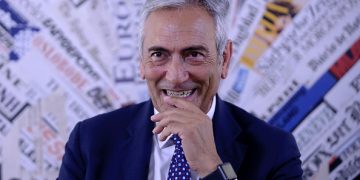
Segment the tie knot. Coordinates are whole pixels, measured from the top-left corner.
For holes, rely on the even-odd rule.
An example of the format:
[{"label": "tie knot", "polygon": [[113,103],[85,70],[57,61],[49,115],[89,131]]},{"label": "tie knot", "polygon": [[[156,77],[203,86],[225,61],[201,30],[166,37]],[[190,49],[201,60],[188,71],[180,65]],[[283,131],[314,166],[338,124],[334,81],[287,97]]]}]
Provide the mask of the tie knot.
[{"label": "tie knot", "polygon": [[175,135],[172,135],[171,139],[174,143],[176,145],[181,145],[181,141],[180,137],[176,134],[173,134]]}]

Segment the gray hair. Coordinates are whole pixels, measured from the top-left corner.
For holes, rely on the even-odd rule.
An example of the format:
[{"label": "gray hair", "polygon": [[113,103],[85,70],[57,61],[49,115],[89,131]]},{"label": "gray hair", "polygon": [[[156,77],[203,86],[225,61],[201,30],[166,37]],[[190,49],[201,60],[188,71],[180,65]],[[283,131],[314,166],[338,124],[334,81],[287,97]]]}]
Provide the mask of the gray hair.
[{"label": "gray hair", "polygon": [[143,12],[139,24],[139,28],[140,32],[139,37],[140,44],[139,42],[140,57],[142,52],[144,37],[144,24],[149,15],[153,12],[157,10],[169,8],[180,8],[185,7],[191,5],[195,5],[203,8],[213,17],[216,28],[215,30],[216,48],[218,56],[222,56],[224,50],[228,39],[227,35],[227,31],[226,18],[228,13],[229,5],[228,0],[147,0],[144,6]]}]

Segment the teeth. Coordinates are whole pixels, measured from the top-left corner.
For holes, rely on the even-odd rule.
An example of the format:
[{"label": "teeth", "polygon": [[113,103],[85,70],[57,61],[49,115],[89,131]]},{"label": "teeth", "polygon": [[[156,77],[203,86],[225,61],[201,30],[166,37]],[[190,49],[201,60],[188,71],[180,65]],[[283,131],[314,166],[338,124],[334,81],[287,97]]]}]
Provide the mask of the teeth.
[{"label": "teeth", "polygon": [[193,90],[183,91],[177,91],[165,90],[167,95],[167,96],[182,97],[187,97],[191,95],[192,91]]}]

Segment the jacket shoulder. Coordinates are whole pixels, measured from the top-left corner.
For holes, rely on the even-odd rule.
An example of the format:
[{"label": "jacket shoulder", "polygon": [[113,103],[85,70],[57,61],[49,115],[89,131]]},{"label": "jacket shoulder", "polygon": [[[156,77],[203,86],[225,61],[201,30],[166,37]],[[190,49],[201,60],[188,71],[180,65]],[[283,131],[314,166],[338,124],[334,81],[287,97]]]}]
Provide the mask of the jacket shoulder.
[{"label": "jacket shoulder", "polygon": [[265,121],[259,119],[242,109],[230,103],[226,103],[227,107],[230,109],[231,113],[241,128],[241,138],[247,145],[247,164],[250,169],[245,169],[251,171],[251,167],[259,166],[260,163],[264,167],[270,167],[268,176],[276,179],[280,177],[287,177],[297,179],[301,178],[302,172],[301,167],[300,154],[295,139],[292,134],[269,124]]},{"label": "jacket shoulder", "polygon": [[83,128],[96,129],[103,128],[108,129],[108,128],[112,129],[115,126],[125,127],[135,118],[140,114],[145,111],[149,108],[149,103],[150,102],[146,101],[141,103],[121,108],[116,110],[101,114],[82,121],[80,122],[82,127]]},{"label": "jacket shoulder", "polygon": [[265,121],[260,119],[249,113],[243,109],[232,104],[228,102],[224,102],[230,110],[231,114],[232,113],[243,132],[251,137],[258,139],[260,141],[264,141],[268,142],[270,140],[275,140],[279,138],[281,139],[284,137],[288,136],[292,136],[291,133],[285,131],[277,127],[273,126],[269,124]]},{"label": "jacket shoulder", "polygon": [[91,118],[78,122],[74,128],[72,133],[74,134],[76,133],[81,138],[84,143],[88,143],[96,145],[113,141],[115,137],[124,137],[128,136],[128,132],[129,126],[132,126],[143,123],[146,118],[145,118],[148,114],[152,106],[150,102],[146,101],[138,104],[129,106],[95,116]]}]

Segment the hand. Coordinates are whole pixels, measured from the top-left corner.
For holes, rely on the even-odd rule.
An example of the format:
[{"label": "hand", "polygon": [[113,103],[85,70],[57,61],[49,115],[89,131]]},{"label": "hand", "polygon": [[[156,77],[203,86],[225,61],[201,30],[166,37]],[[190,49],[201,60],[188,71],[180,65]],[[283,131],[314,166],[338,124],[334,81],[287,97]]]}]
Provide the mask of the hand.
[{"label": "hand", "polygon": [[192,103],[179,98],[169,98],[166,103],[173,105],[174,108],[170,108],[170,109],[152,116],[150,120],[157,122],[156,126],[153,130],[153,133],[160,134],[160,140],[163,141],[171,134],[177,134],[182,140],[182,146],[184,150],[185,156],[189,164],[191,169],[198,173],[199,177],[204,177],[217,169],[217,165],[222,164],[222,162],[216,150],[213,132],[212,122],[207,115],[202,112],[199,108]]}]

